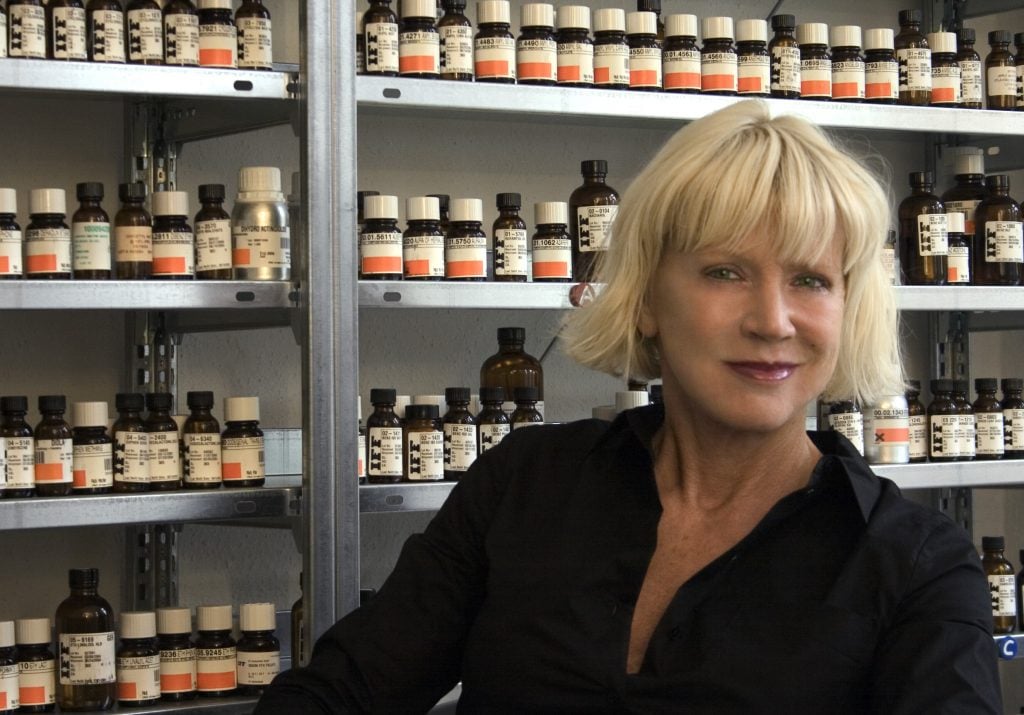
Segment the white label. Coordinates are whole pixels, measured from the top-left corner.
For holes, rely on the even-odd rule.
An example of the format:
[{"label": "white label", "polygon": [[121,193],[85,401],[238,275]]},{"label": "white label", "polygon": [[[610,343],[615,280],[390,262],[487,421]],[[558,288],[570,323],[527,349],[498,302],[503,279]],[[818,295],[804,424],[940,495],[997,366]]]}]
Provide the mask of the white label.
[{"label": "white label", "polygon": [[801,68],[800,64],[801,56],[799,48],[790,46],[776,46],[771,49],[771,90],[782,92],[801,92]]},{"label": "white label", "polygon": [[737,57],[734,53],[711,52],[703,52],[701,60],[701,88],[703,92],[725,91],[730,92],[737,92],[738,61]]},{"label": "white label", "polygon": [[961,73],[961,86],[962,90],[961,101],[965,103],[981,103],[983,98],[982,89],[982,63],[977,60],[964,60],[959,62]]},{"label": "white label", "polygon": [[135,62],[153,62],[160,63],[164,60],[162,14],[160,9],[138,9],[127,11],[127,15],[129,35],[129,60]]},{"label": "white label", "polygon": [[0,666],[0,707],[4,708],[4,712],[12,712],[18,709],[20,704],[19,689],[19,668],[16,662],[11,664]]},{"label": "white label", "polygon": [[438,74],[440,69],[440,58],[439,37],[436,32],[414,31],[410,32],[402,32],[399,37],[399,71],[400,75]]},{"label": "white label", "polygon": [[399,69],[399,31],[397,23],[383,22],[365,24],[366,71],[369,73],[397,73]]},{"label": "white label", "polygon": [[52,9],[53,21],[53,53],[54,59],[69,60],[87,60],[86,33],[86,13],[84,8],[70,7],[56,7]]},{"label": "white label", "polygon": [[554,40],[534,39],[521,39],[516,42],[517,76],[519,82],[530,81],[556,82],[557,78],[556,70],[557,66],[557,45]]},{"label": "white label", "polygon": [[960,200],[944,201],[944,203],[947,213],[958,212],[963,213],[965,218],[965,229],[964,233],[968,236],[974,236],[976,227],[976,209],[981,200]]},{"label": "white label", "polygon": [[494,233],[493,248],[494,272],[496,276],[526,276],[528,272],[528,253],[527,246],[528,234],[526,230],[520,229],[499,229]]},{"label": "white label", "polygon": [[183,476],[186,484],[197,484],[220,483],[222,479],[221,450],[221,435],[217,433],[202,434],[186,433],[182,437],[184,455]]},{"label": "white label", "polygon": [[1004,455],[1004,420],[1002,412],[979,412],[975,414],[976,428],[976,455]]},{"label": "white label", "polygon": [[402,240],[403,247],[402,254],[404,277],[409,278],[432,277],[444,277],[445,273],[444,260],[444,235],[426,235],[404,236]]},{"label": "white label", "polygon": [[246,685],[259,686],[268,685],[280,671],[280,651],[264,652],[255,652],[238,650],[236,655],[237,673],[237,681],[239,685]]},{"label": "white label", "polygon": [[948,216],[944,213],[938,214],[918,214],[917,219],[918,249],[921,256],[943,256],[948,255]]},{"label": "white label", "polygon": [[769,57],[765,55],[743,55],[738,58],[738,79],[737,86],[739,94],[762,94],[767,95],[770,90],[770,70]]},{"label": "white label", "polygon": [[232,242],[230,221],[226,219],[199,221],[195,223],[195,256],[197,272],[228,269],[232,268]]},{"label": "white label", "polygon": [[559,84],[594,84],[594,49],[591,43],[572,43],[568,42],[557,44],[557,80]]},{"label": "white label", "polygon": [[118,701],[126,701],[155,700],[161,696],[160,683],[160,656],[156,655],[146,656],[118,657],[116,661],[118,690]]},{"label": "white label", "polygon": [[73,271],[88,270],[110,270],[111,264],[110,224],[105,222],[78,222],[72,224],[73,266]]},{"label": "white label", "polygon": [[450,471],[467,471],[477,457],[477,426],[470,424],[444,424],[444,468]]},{"label": "white label", "polygon": [[497,446],[505,436],[509,434],[511,428],[509,424],[502,424],[485,424],[479,425],[479,452],[481,455],[485,452]]},{"label": "white label", "polygon": [[834,99],[865,99],[865,66],[863,61],[840,61],[832,63],[832,95]]},{"label": "white label", "polygon": [[11,57],[18,57],[42,59],[46,59],[46,28],[45,11],[42,6],[14,5],[8,8],[9,18],[10,42],[9,51]]},{"label": "white label", "polygon": [[866,78],[865,95],[867,99],[886,100],[890,99],[894,100],[898,99],[899,89],[899,80],[900,76],[898,63],[891,61],[867,62],[865,66]]},{"label": "white label", "polygon": [[237,61],[239,69],[272,69],[272,24],[269,18],[236,18],[236,25],[238,32],[238,50]]},{"label": "white label", "polygon": [[645,87],[662,88],[662,66],[661,49],[657,47],[632,47],[629,52],[629,84],[631,88]]},{"label": "white label", "polygon": [[289,226],[255,225],[236,225],[232,227],[233,243],[233,263],[235,268],[289,268],[291,263],[290,242],[290,230]]},{"label": "white label", "polygon": [[959,415],[931,415],[929,419],[931,437],[930,442],[930,457],[935,458],[960,457],[959,426]]},{"label": "white label", "polygon": [[115,261],[120,262],[151,262],[153,257],[152,236],[152,228],[145,226],[114,227],[114,241]]},{"label": "white label", "polygon": [[66,228],[30,229],[26,230],[25,249],[26,271],[27,275],[55,273],[68,273],[72,271],[71,254],[71,231]]},{"label": "white label", "polygon": [[987,221],[985,225],[985,261],[989,263],[1015,262],[1019,263],[1024,261],[1024,241],[1022,241],[1022,223],[1013,221]]},{"label": "white label", "polygon": [[831,82],[832,78],[832,71],[831,60],[818,58],[807,58],[801,60],[801,96],[805,98],[814,97],[831,98],[832,94]]},{"label": "white label", "polygon": [[998,96],[1016,96],[1016,71],[1015,66],[997,66],[987,68],[987,93],[989,97]]},{"label": "white label", "polygon": [[1024,409],[1011,408],[1003,410],[1004,420],[1004,449],[1007,451],[1017,451],[1024,450]]},{"label": "white label", "polygon": [[993,617],[1007,617],[1012,618],[1016,617],[1016,590],[1015,577],[1012,573],[1004,575],[987,575],[993,613]]},{"label": "white label", "polygon": [[579,241],[579,250],[583,252],[604,251],[608,249],[611,227],[617,215],[618,205],[607,205],[605,206],[582,206],[577,209],[577,225]]},{"label": "white label", "polygon": [[197,690],[197,667],[196,650],[192,648],[175,650],[161,650],[159,655],[160,673],[160,689],[162,694],[190,692]]},{"label": "white label", "polygon": [[108,488],[113,485],[113,478],[112,461],[113,451],[112,444],[108,442],[104,444],[79,444],[73,446],[73,483],[75,489]]},{"label": "white label", "polygon": [[23,661],[19,663],[19,686],[21,706],[24,707],[32,705],[47,705],[55,703],[55,689],[56,663],[54,659],[38,661]]},{"label": "white label", "polygon": [[222,470],[222,477],[224,482],[253,479],[261,479],[265,477],[265,464],[264,441],[263,436],[247,436],[243,437],[223,437],[221,450]]},{"label": "white label", "polygon": [[366,477],[366,461],[365,457],[366,453],[366,436],[363,434],[359,434],[357,438],[357,477],[361,480]]},{"label": "white label", "polygon": [[7,489],[26,489],[34,487],[35,481],[35,447],[33,438],[26,436],[0,438],[0,442],[3,446]]},{"label": "white label", "polygon": [[92,60],[98,62],[106,62],[121,63],[125,62],[125,41],[124,14],[118,10],[94,10],[91,14],[91,26],[90,31],[92,39]]},{"label": "white label", "polygon": [[450,25],[439,28],[440,40],[440,71],[444,73],[472,75],[474,71],[473,60],[473,32],[471,27],[460,25]]},{"label": "white label", "polygon": [[199,45],[198,56],[200,66],[230,68],[237,68],[238,39],[236,27],[232,24],[199,24]]},{"label": "white label", "polygon": [[177,481],[181,477],[180,448],[177,430],[162,432],[148,432],[148,452],[151,483]]},{"label": "white label", "polygon": [[164,18],[165,41],[165,61],[167,65],[192,66],[199,66],[199,21],[197,15],[182,13],[166,14]]},{"label": "white label", "polygon": [[925,415],[913,415],[909,417],[909,456],[911,460],[918,459],[926,459],[928,455],[929,443],[928,437],[927,420]]},{"label": "white label", "polygon": [[197,670],[197,691],[202,692],[212,692],[228,690],[233,690],[237,684],[236,661],[236,646],[217,648],[196,648]]},{"label": "white label", "polygon": [[403,473],[403,445],[402,429],[398,427],[369,427],[368,431],[369,441],[369,458],[367,468],[368,477],[401,477]]},{"label": "white label", "polygon": [[663,52],[663,82],[665,90],[688,90],[699,91],[701,87],[701,60],[699,50],[694,49],[690,50],[673,50]]},{"label": "white label", "polygon": [[8,55],[8,51],[7,47],[8,43],[7,18],[6,13],[0,13],[0,58],[6,58]]},{"label": "white label", "polygon": [[368,277],[386,274],[401,274],[403,270],[403,235],[398,232],[362,232],[359,239],[360,269],[361,274]]},{"label": "white label", "polygon": [[72,439],[35,439],[35,484],[72,484],[73,450]]},{"label": "white label", "polygon": [[423,432],[409,432],[406,442],[406,458],[408,462],[408,477],[410,481],[430,481],[443,480],[444,458],[444,437],[441,431],[425,431]]},{"label": "white label", "polygon": [[947,282],[954,284],[970,284],[970,249],[966,246],[950,246],[949,249],[947,268]]},{"label": "white label", "polygon": [[939,66],[932,68],[932,104],[958,104],[961,100],[961,78],[959,65]]},{"label": "white label", "polygon": [[896,49],[897,61],[899,65],[899,91],[929,91],[932,85],[931,74],[931,50],[924,48]]},{"label": "white label", "polygon": [[150,482],[148,434],[143,432],[116,431],[114,435],[114,455],[113,470],[115,481],[130,483],[146,483]]},{"label": "white label", "polygon": [[572,275],[572,261],[571,240],[567,238],[540,238],[534,237],[532,243],[533,251],[532,262],[534,279],[542,278],[553,279],[570,279]]},{"label": "white label", "polygon": [[0,275],[22,275],[23,270],[22,261],[23,243],[22,232],[15,230],[0,230]]},{"label": "white label", "polygon": [[959,428],[960,452],[961,456],[972,460],[976,455],[976,447],[977,433],[976,420],[974,414],[961,414],[959,422]]},{"label": "white label", "polygon": [[888,277],[888,283],[891,285],[897,285],[896,260],[895,249],[889,246],[884,246],[881,253],[881,258],[885,273]]},{"label": "white label", "polygon": [[194,260],[194,235],[190,232],[179,231],[159,232],[154,231],[152,235],[153,267],[152,272],[153,277],[172,276],[194,276],[195,269]]},{"label": "white label", "polygon": [[600,86],[615,85],[627,87],[630,83],[630,54],[628,46],[624,44],[605,44],[595,45],[594,52],[595,85]]},{"label": "white label", "polygon": [[445,239],[444,259],[445,263],[445,277],[450,278],[486,278],[486,238],[483,234],[478,236],[471,236],[449,237]]},{"label": "white label", "polygon": [[516,79],[516,47],[514,38],[504,37],[491,37],[481,38],[477,37],[474,42],[475,54],[475,73],[477,79]]},{"label": "white label", "polygon": [[115,682],[115,633],[111,632],[76,634],[60,633],[58,638],[60,655],[60,666],[59,681],[61,685],[95,685]]},{"label": "white label", "polygon": [[1016,67],[1016,74],[1017,78],[1016,83],[1016,107],[1019,109],[1024,108],[1024,64],[1020,64],[1020,59],[1018,56],[1018,63]]},{"label": "white label", "polygon": [[863,415],[857,411],[850,413],[830,413],[828,417],[831,429],[841,434],[849,440],[857,449],[860,454],[864,455],[863,426]]}]

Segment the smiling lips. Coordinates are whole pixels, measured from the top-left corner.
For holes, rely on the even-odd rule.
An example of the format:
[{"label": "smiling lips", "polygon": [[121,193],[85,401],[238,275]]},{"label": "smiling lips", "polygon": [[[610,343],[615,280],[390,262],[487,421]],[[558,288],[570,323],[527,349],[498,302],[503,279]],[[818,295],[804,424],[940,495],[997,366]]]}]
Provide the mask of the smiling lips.
[{"label": "smiling lips", "polygon": [[746,377],[761,382],[781,382],[791,376],[797,367],[796,363],[736,362],[727,363],[733,370]]}]

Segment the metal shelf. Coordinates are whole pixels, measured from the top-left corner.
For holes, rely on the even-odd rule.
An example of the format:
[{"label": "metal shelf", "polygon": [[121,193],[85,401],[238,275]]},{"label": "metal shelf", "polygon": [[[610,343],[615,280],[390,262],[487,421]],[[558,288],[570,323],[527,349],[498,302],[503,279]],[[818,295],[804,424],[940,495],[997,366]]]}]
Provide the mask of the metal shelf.
[{"label": "metal shelf", "polygon": [[578,295],[577,302],[586,302],[590,295],[583,295],[589,290],[591,295],[600,287],[596,285],[561,283],[509,283],[489,282],[469,283],[440,281],[436,282],[394,281],[358,281],[359,306],[363,307],[386,308],[536,309],[563,310],[574,306],[572,294]]},{"label": "metal shelf", "polygon": [[897,303],[900,310],[907,311],[1013,311],[1024,310],[1024,287],[977,286],[896,286]]},{"label": "metal shelf", "polygon": [[131,713],[135,715],[161,715],[165,714],[182,715],[204,714],[229,715],[245,715],[252,712],[258,700],[258,696],[231,696],[220,698],[204,698],[198,697],[194,700],[181,702],[161,702],[148,706],[124,706],[116,705],[108,712]]},{"label": "metal shelf", "polygon": [[878,475],[892,480],[902,489],[960,488],[1024,486],[1024,460],[997,460],[947,463],[929,463],[898,465],[873,465],[872,470]]},{"label": "metal shelf", "polygon": [[122,309],[145,310],[180,309],[249,309],[294,307],[297,300],[292,283],[278,281],[257,282],[253,281],[96,281],[74,280],[61,281],[39,280],[0,281],[0,309]]},{"label": "metal shelf", "polygon": [[373,484],[359,486],[360,513],[376,513],[422,511],[437,511],[441,506],[456,483],[450,482],[433,482],[424,484],[404,483],[381,485]]}]

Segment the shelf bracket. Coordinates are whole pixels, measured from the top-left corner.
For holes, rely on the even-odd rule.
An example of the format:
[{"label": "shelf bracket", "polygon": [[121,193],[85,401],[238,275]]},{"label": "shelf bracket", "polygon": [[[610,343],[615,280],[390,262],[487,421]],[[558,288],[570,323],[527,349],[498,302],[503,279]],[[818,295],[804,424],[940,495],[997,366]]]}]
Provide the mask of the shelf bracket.
[{"label": "shelf bracket", "polygon": [[181,336],[169,328],[165,314],[161,312],[150,313],[136,312],[128,315],[126,328],[127,334],[126,343],[129,347],[128,363],[127,391],[144,393],[153,392],[168,392],[176,397],[177,379],[177,364],[180,348]]},{"label": "shelf bracket", "polygon": [[961,311],[951,311],[933,314],[929,318],[929,342],[933,347],[932,377],[966,380],[969,376],[969,313]]},{"label": "shelf bracket", "polygon": [[126,527],[124,592],[122,602],[124,610],[150,611],[160,607],[177,605],[179,596],[178,554],[177,541],[182,524],[151,524],[142,526]]},{"label": "shelf bracket", "polygon": [[967,532],[973,541],[973,493],[971,489],[963,488],[945,488],[936,490],[936,499],[935,508],[947,516]]}]

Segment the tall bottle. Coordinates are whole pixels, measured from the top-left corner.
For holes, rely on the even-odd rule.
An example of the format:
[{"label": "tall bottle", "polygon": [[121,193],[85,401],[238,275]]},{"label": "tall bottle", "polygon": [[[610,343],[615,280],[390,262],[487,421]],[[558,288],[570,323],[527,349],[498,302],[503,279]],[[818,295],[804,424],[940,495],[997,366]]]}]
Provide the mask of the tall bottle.
[{"label": "tall bottle", "polygon": [[529,258],[527,245],[529,236],[526,223],[519,214],[522,204],[521,195],[517,193],[499,193],[496,197],[496,204],[499,214],[493,225],[492,231],[493,247],[493,272],[494,280],[500,282],[525,282],[528,276]]},{"label": "tall bottle", "polygon": [[480,375],[480,387],[502,387],[505,392],[505,402],[502,408],[510,414],[515,410],[514,391],[515,387],[535,387],[538,391],[539,409],[543,412],[543,369],[539,360],[524,351],[525,329],[520,327],[503,327],[497,329],[498,352],[488,357],[482,365]]},{"label": "tall bottle", "polygon": [[779,98],[799,98],[801,85],[800,66],[801,61],[799,45],[795,37],[795,16],[788,14],[780,14],[771,16],[771,26],[775,34],[768,45],[770,57],[771,87],[771,96]]},{"label": "tall bottle", "polygon": [[256,70],[273,70],[272,21],[271,14],[261,0],[243,0],[235,15],[235,22],[237,30],[238,49],[237,53],[239,69]]},{"label": "tall bottle", "polygon": [[195,243],[195,275],[197,279],[218,280],[230,280],[232,276],[232,247],[231,216],[224,210],[225,188],[223,184],[205,184],[199,186],[198,191],[201,207],[194,219]]},{"label": "tall bottle", "polygon": [[932,172],[911,172],[909,179],[912,191],[911,195],[902,201],[899,207],[900,241],[901,253],[900,257],[903,283],[910,285],[946,285],[948,269],[948,227],[945,207],[940,199],[932,193],[934,183]]},{"label": "tall bottle", "polygon": [[1005,539],[1001,536],[982,536],[983,555],[982,566],[988,580],[993,612],[993,634],[1012,633],[1015,629],[1017,612],[1015,579],[1013,565],[1004,557]]},{"label": "tall bottle", "polygon": [[618,193],[606,183],[607,160],[582,160],[581,169],[584,183],[573,191],[570,197],[570,234],[572,239],[573,273],[579,282],[587,282],[593,279],[596,260],[600,253],[608,250],[611,229],[617,214],[619,199]]},{"label": "tall bottle", "polygon": [[100,203],[104,196],[104,185],[99,182],[84,182],[77,184],[76,195],[81,207],[72,215],[72,254],[73,274],[76,279],[109,279],[111,275],[111,231],[110,220]]},{"label": "tall bottle", "polygon": [[34,456],[35,448],[33,431],[24,418],[28,408],[27,398],[23,396],[2,396],[0,400],[0,412],[2,419],[0,423],[0,444],[3,448],[3,463],[6,487],[0,495],[6,498],[32,497],[35,493]]},{"label": "tall bottle", "polygon": [[108,602],[98,594],[99,573],[96,568],[70,569],[68,576],[70,595],[58,606],[54,620],[61,660],[57,693],[57,702],[62,711],[106,710],[113,706],[116,694],[114,613]]},{"label": "tall bottle", "polygon": [[119,198],[123,205],[114,217],[114,272],[117,279],[144,279],[152,276],[153,260],[152,229],[152,217],[144,206],[146,195],[146,184],[139,182],[119,185]]},{"label": "tall bottle", "polygon": [[397,16],[390,6],[392,0],[370,0],[370,6],[364,16],[364,39],[366,51],[366,74],[396,76],[399,70],[399,28]]},{"label": "tall bottle", "polygon": [[36,492],[39,496],[66,496],[71,494],[73,485],[73,438],[71,428],[64,418],[66,399],[64,395],[46,395],[38,397],[38,410],[42,415],[42,419],[35,429],[35,470]]},{"label": "tall bottle", "polygon": [[899,63],[899,103],[904,105],[925,106],[930,105],[932,84],[931,75],[931,52],[926,38],[921,32],[922,13],[920,9],[900,10],[899,17],[900,30],[895,39],[896,56]]},{"label": "tall bottle", "polygon": [[973,257],[974,281],[975,285],[1021,285],[1021,266],[1024,261],[1024,239],[1022,235],[1022,213],[1020,205],[1009,196],[1009,177],[1005,175],[986,176],[986,186],[992,194],[977,205]]},{"label": "tall bottle", "polygon": [[985,59],[986,83],[986,108],[993,110],[1014,110],[1016,106],[1016,63],[1015,58],[1009,49],[1009,45],[1012,40],[1012,33],[1005,30],[996,30],[989,32],[988,39],[991,48]]},{"label": "tall bottle", "polygon": [[957,35],[958,45],[957,60],[961,70],[961,108],[983,109],[983,94],[982,65],[980,56],[975,49],[976,34],[974,28],[960,28]]}]

